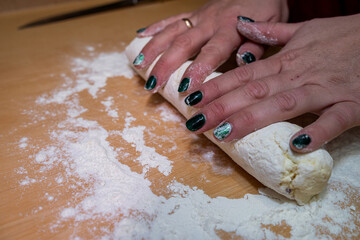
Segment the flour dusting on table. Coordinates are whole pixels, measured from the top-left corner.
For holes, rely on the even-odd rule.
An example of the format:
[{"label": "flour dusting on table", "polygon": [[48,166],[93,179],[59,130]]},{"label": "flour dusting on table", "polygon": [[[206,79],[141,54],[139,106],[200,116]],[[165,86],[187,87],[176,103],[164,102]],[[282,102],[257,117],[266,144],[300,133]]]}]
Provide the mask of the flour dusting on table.
[{"label": "flour dusting on table", "polygon": [[[20,185],[24,187],[24,191],[30,191],[33,184],[57,184],[61,191],[43,194],[43,199],[56,203],[66,188],[71,200],[57,212],[57,221],[42,227],[44,231],[58,232],[64,225],[73,228],[72,239],[83,238],[84,230],[94,238],[101,239],[218,239],[223,231],[249,239],[281,239],[285,238],[302,239],[318,239],[323,233],[329,238],[355,238],[359,236],[359,228],[355,223],[360,221],[359,206],[352,204],[359,196],[360,180],[359,176],[360,164],[360,132],[359,127],[344,134],[327,146],[334,159],[335,167],[327,188],[309,204],[301,206],[280,196],[269,189],[259,189],[262,194],[256,195],[247,194],[244,198],[234,199],[223,197],[210,198],[202,189],[185,185],[180,180],[171,176],[174,164],[167,154],[161,153],[145,139],[151,138],[156,139],[156,133],[144,126],[137,123],[136,110],[116,102],[115,96],[105,96],[104,89],[109,78],[119,78],[119,81],[132,81],[133,73],[123,53],[103,53],[96,55],[94,47],[87,47],[93,55],[83,58],[74,58],[72,65],[72,75],[63,75],[64,84],[53,91],[38,98],[36,102],[39,107],[36,122],[51,116],[59,116],[50,131],[44,133],[50,140],[48,146],[41,146],[40,140],[25,136],[17,141],[19,151],[29,151],[30,157],[23,160],[24,166],[16,169]],[[118,129],[106,129],[102,124],[102,119],[93,116],[89,119],[85,116],[88,111],[80,96],[84,91],[91,95],[92,99],[98,103],[99,108],[115,121],[122,119],[123,125],[117,125]],[[149,175],[149,171],[157,171],[162,177],[170,182],[166,187],[164,195],[152,192],[153,183]],[[157,110],[163,118],[163,122],[172,122],[181,124],[182,118],[171,109],[162,105]],[[214,165],[214,155],[211,148],[202,153],[203,161]],[[228,165],[219,169],[214,166],[213,171],[226,175],[231,175],[233,171]],[[274,227],[288,228],[289,235],[278,235],[273,232]],[[39,205],[31,214],[39,214],[44,208]],[[147,111],[142,117],[151,119],[153,113]],[[135,154],[126,152],[126,146],[134,148]],[[171,142],[175,140],[170,133],[167,137]],[[133,170],[134,165],[140,167],[140,171]],[[101,228],[96,228],[96,223],[101,223]],[[169,152],[177,149],[174,144]],[[41,107],[53,110],[42,111]]]}]

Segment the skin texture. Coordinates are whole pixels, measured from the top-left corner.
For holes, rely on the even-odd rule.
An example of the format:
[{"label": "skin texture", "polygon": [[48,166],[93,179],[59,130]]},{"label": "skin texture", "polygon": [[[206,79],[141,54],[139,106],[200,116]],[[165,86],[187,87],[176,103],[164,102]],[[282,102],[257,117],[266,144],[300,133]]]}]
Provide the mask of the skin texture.
[{"label": "skin texture", "polygon": [[[286,120],[308,112],[316,113],[319,117],[316,121],[293,135],[290,141],[291,148],[295,151],[303,153],[312,151],[319,148],[325,143],[331,140],[346,130],[360,125],[360,27],[360,14],[352,16],[320,19],[294,24],[257,22],[253,23],[239,21],[237,28],[240,34],[260,44],[275,45],[285,45],[280,52],[264,60],[257,61],[243,67],[239,67],[205,83],[197,89],[202,92],[203,96],[202,100],[194,106],[201,109],[195,114],[203,113],[206,118],[206,122],[202,128],[195,133],[200,133],[216,127],[225,122],[231,123],[232,131],[224,140],[226,142],[241,138],[254,131],[275,122]],[[312,141],[300,149],[293,145],[293,140],[297,137],[306,134]]]},{"label": "skin texture", "polygon": [[[262,44],[256,44],[247,40],[239,34],[236,29],[237,23],[237,17],[243,15],[258,21],[273,22],[286,21],[288,17],[288,12],[286,0],[213,0],[195,12],[185,13],[175,16],[166,19],[148,26],[145,30],[138,33],[138,37],[154,36],[152,40],[143,48],[141,52],[144,56],[144,61],[134,66],[140,69],[148,67],[155,59],[159,54],[163,54],[150,74],[156,77],[156,86],[151,91],[156,92],[166,83],[171,74],[187,60],[193,56],[198,55],[191,66],[184,73],[183,78],[187,77],[191,80],[187,91],[190,92],[201,84],[205,78],[209,75],[219,66],[229,58],[233,51],[239,48],[238,54],[239,56],[247,51],[252,52],[256,59],[261,57],[264,50]],[[187,28],[182,18],[189,18],[194,26],[192,29]],[[241,59],[237,59],[239,64],[244,64]]]}]

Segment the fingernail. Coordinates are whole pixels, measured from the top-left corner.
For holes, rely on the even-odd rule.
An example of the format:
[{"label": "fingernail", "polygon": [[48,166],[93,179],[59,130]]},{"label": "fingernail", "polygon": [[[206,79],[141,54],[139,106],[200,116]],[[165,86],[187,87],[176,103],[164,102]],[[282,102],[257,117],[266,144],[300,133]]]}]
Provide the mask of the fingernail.
[{"label": "fingernail", "polygon": [[186,127],[191,131],[196,131],[203,127],[205,123],[205,115],[201,114],[198,114],[191,118],[186,122]]},{"label": "fingernail", "polygon": [[292,141],[293,146],[296,146],[294,147],[300,150],[304,148],[310,144],[311,142],[311,138],[307,134],[303,134],[298,136]]},{"label": "fingernail", "polygon": [[256,22],[250,18],[242,16],[238,16],[238,18],[237,16],[238,20],[245,22]]},{"label": "fingernail", "polygon": [[221,125],[214,129],[213,133],[215,137],[219,140],[223,140],[224,139],[228,136],[230,135],[232,128],[231,124],[227,122],[226,122],[222,124]]},{"label": "fingernail", "polygon": [[147,29],[145,28],[141,28],[137,30],[136,33],[141,33],[145,31]]},{"label": "fingernail", "polygon": [[135,59],[133,62],[133,65],[137,66],[138,65],[139,65],[143,62],[144,58],[144,56],[141,52]]},{"label": "fingernail", "polygon": [[201,91],[197,91],[195,92],[194,92],[187,96],[184,101],[185,101],[185,102],[188,106],[192,106],[195,105],[201,101],[203,97],[203,95]]},{"label": "fingernail", "polygon": [[244,53],[240,56],[243,61],[247,64],[251,63],[252,62],[256,61],[256,59],[254,55],[250,52],[246,52]]},{"label": "fingernail", "polygon": [[190,78],[184,78],[181,82],[178,89],[178,92],[185,92],[188,88],[190,84],[191,80]]},{"label": "fingernail", "polygon": [[150,76],[145,85],[145,89],[147,90],[151,90],[155,88],[154,87],[156,86],[157,81],[156,77],[152,75],[153,76]]}]

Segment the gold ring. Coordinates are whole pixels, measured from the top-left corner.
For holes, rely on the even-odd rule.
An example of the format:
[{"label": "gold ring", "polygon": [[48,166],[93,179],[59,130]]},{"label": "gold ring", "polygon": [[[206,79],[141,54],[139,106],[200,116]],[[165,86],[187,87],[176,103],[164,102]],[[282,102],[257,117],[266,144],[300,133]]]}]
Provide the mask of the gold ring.
[{"label": "gold ring", "polygon": [[193,25],[191,21],[189,20],[191,19],[185,18],[181,19],[184,21],[187,28],[189,29],[193,28]]}]

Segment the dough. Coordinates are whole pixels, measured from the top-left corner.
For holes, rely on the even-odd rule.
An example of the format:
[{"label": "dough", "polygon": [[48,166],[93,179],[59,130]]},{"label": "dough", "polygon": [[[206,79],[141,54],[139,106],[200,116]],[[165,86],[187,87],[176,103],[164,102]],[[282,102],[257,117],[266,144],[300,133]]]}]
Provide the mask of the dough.
[{"label": "dough", "polygon": [[[295,153],[290,149],[289,142],[292,135],[302,128],[298,126],[287,122],[279,122],[266,127],[248,135],[240,140],[229,143],[219,143],[213,136],[211,131],[204,133],[207,137],[224,151],[239,165],[264,185],[289,198],[294,199],[301,205],[308,202],[313,196],[321,192],[326,186],[332,170],[333,161],[328,152],[322,149],[306,154],[299,154]],[[188,61],[173,73],[164,88],[158,92],[181,112],[188,120],[197,110],[188,106],[184,102],[185,96],[180,95],[177,90],[183,74],[192,61]],[[151,37],[145,38],[135,38],[126,49],[126,54],[130,62],[134,60]],[[151,71],[160,56],[159,56],[148,69],[141,71],[134,68],[144,79],[148,78]],[[205,81],[209,80],[221,74],[219,73],[212,73]]]}]

